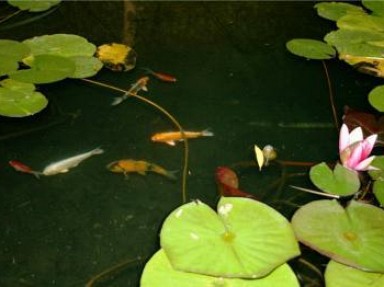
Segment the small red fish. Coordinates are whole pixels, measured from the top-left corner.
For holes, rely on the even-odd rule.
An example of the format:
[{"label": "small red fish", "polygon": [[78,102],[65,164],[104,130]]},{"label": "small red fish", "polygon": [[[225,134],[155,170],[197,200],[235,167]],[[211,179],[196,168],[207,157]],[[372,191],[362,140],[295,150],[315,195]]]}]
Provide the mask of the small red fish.
[{"label": "small red fish", "polygon": [[175,77],[169,74],[164,73],[160,72],[156,72],[148,68],[141,68],[144,70],[149,74],[160,80],[164,82],[175,82],[178,80]]},{"label": "small red fish", "polygon": [[33,169],[26,165],[20,162],[15,160],[10,160],[9,163],[15,170],[21,172],[31,174],[38,178],[41,174],[41,172],[35,171]]},{"label": "small red fish", "polygon": [[244,192],[238,189],[238,179],[236,173],[232,170],[226,167],[218,167],[216,170],[215,174],[215,178],[218,185],[219,192],[222,196],[229,197],[244,197],[251,198],[257,200],[257,198],[256,197],[249,193]]}]

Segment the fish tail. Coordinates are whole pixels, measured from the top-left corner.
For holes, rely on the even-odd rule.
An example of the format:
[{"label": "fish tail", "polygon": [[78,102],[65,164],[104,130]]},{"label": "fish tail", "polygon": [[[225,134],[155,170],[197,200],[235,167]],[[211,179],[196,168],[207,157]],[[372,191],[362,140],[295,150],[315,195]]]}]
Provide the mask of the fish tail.
[{"label": "fish tail", "polygon": [[168,179],[173,180],[177,180],[177,176],[175,175],[180,171],[176,170],[173,170],[175,171],[166,171],[166,173],[164,174]]},{"label": "fish tail", "polygon": [[147,74],[153,75],[154,73],[155,72],[151,69],[147,67],[140,67],[141,71],[142,70]]},{"label": "fish tail", "polygon": [[148,167],[147,167],[149,171],[152,171],[157,173],[163,175],[169,179],[174,180],[178,179],[177,178],[176,175],[177,171],[168,171],[161,167],[155,164],[148,164]]},{"label": "fish tail", "polygon": [[214,136],[214,134],[210,129],[210,128],[203,130],[201,133],[202,136]]},{"label": "fish tail", "polygon": [[44,174],[43,173],[38,171],[31,171],[31,175],[32,174],[38,179],[40,179],[40,176]]},{"label": "fish tail", "polygon": [[119,104],[125,100],[128,96],[128,93],[125,93],[123,96],[119,97],[115,97],[112,103],[110,104],[113,106],[115,106]]}]

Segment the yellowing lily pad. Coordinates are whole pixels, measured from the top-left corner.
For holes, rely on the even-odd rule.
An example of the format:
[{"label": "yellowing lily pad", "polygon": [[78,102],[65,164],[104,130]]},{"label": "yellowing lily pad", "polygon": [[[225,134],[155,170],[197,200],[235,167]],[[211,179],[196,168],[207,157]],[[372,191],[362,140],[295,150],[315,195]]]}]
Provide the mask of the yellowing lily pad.
[{"label": "yellowing lily pad", "polygon": [[310,179],[318,188],[327,193],[343,196],[347,196],[355,193],[359,190],[360,186],[360,181],[357,173],[353,171],[346,168],[339,164],[338,163],[333,171],[324,162],[313,166],[310,170]]},{"label": "yellowing lily pad", "polygon": [[[274,286],[295,287],[299,287],[299,284],[293,272],[287,264],[284,264],[278,267],[267,276],[263,277],[264,278],[249,280],[251,279],[229,278],[207,276],[200,274],[184,272],[173,269],[164,251],[160,250],[147,262],[142,275],[140,285],[142,287],[194,287],[208,286],[227,287],[269,287]],[[201,258],[202,262],[205,258]]]},{"label": "yellowing lily pad", "polygon": [[53,55],[65,57],[84,56],[90,57],[93,56],[96,50],[96,46],[88,41],[88,40],[80,36],[71,34],[54,34],[52,35],[45,35],[36,37],[22,41],[31,49],[31,53],[33,56],[40,55]]},{"label": "yellowing lily pad", "polygon": [[39,55],[34,57],[30,63],[30,69],[22,70],[9,74],[10,78],[21,82],[41,84],[54,82],[57,81],[62,80],[73,75],[75,71],[75,65],[73,61],[68,58],[63,57],[59,56],[49,55]]},{"label": "yellowing lily pad", "polygon": [[23,83],[18,82],[10,79],[7,79],[0,82],[0,115],[11,117],[23,117],[32,115],[40,111],[46,107],[48,102],[44,95],[40,93],[35,91],[35,87],[33,84]]},{"label": "yellowing lily pad", "polygon": [[293,54],[310,59],[316,59],[320,60],[325,59],[329,59],[335,57],[336,53],[333,47],[321,41],[310,39],[293,39],[286,43],[287,49]]},{"label": "yellowing lily pad", "polygon": [[292,224],[296,235],[299,241],[338,262],[358,268],[366,271],[384,273],[384,210],[374,206],[355,201],[351,201],[345,209],[335,200],[318,200],[305,205],[298,210],[294,215],[292,219]]},{"label": "yellowing lily pad", "polygon": [[325,273],[325,278],[326,286],[329,287],[380,287],[384,286],[384,274],[382,273],[365,272],[361,270],[345,265],[336,262],[332,260],[328,264]]},{"label": "yellowing lily pad", "polygon": [[27,10],[30,12],[39,12],[47,10],[61,2],[61,0],[8,0],[9,4],[18,8],[21,10]]},{"label": "yellowing lily pad", "polygon": [[222,197],[219,201],[216,214],[208,205],[197,201],[183,205],[172,212],[164,222],[160,235],[161,245],[174,268],[181,271],[197,273],[213,276],[228,277],[257,278],[268,275],[273,269],[301,253],[289,222],[277,211],[265,204],[248,198],[228,197]]},{"label": "yellowing lily pad", "polygon": [[127,71],[131,70],[135,67],[137,55],[135,51],[130,47],[126,45],[122,44],[114,43],[109,44],[105,44],[98,47],[96,57],[108,68],[114,71]]}]

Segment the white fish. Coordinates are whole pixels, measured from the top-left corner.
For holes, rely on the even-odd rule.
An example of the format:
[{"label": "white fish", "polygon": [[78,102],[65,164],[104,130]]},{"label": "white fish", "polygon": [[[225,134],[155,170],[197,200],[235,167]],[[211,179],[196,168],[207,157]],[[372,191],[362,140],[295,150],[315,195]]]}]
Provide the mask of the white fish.
[{"label": "white fish", "polygon": [[95,149],[69,158],[56,162],[52,163],[45,167],[43,171],[42,170],[42,174],[46,176],[55,175],[59,173],[64,173],[68,172],[70,168],[76,167],[79,163],[88,158],[94,155],[103,153],[105,151],[99,148]]}]

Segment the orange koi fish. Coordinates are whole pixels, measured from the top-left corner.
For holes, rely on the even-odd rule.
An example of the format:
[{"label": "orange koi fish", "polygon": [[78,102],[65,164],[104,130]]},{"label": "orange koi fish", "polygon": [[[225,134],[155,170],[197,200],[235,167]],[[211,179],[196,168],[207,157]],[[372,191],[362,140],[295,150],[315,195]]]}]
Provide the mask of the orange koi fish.
[{"label": "orange koi fish", "polygon": [[43,173],[34,170],[28,166],[16,160],[13,160],[9,161],[9,164],[17,171],[34,175],[36,178],[40,178],[38,177]]},{"label": "orange koi fish", "polygon": [[140,78],[139,78],[123,96],[115,98],[111,105],[113,105],[114,106],[119,104],[128,98],[132,95],[136,95],[139,91],[143,90],[144,91],[148,91],[147,86],[148,80],[149,82],[149,77],[145,76]]},{"label": "orange koi fish", "polygon": [[214,133],[212,132],[208,129],[205,130],[201,131],[194,132],[196,131],[184,131],[184,133],[178,132],[166,132],[158,133],[154,134],[151,138],[152,141],[157,142],[162,142],[175,147],[176,141],[181,141],[185,138],[190,139],[194,138],[210,136],[214,136]]},{"label": "orange koi fish", "polygon": [[147,72],[145,73],[147,73],[164,82],[175,82],[178,80],[175,77],[169,74],[160,72],[156,72],[148,68],[141,68]]},{"label": "orange koi fish", "polygon": [[118,173],[123,173],[126,177],[129,173],[133,173],[135,172],[141,175],[146,175],[147,172],[154,172],[164,176],[172,180],[177,180],[175,175],[176,171],[168,171],[159,165],[142,160],[122,159],[123,160],[114,161],[107,165],[107,169],[113,172]]},{"label": "orange koi fish", "polygon": [[256,197],[249,193],[242,191],[238,189],[238,179],[236,173],[232,170],[227,167],[219,167],[216,169],[215,176],[216,182],[218,186],[218,188],[220,195],[227,197],[244,197],[251,198],[256,200]]}]

